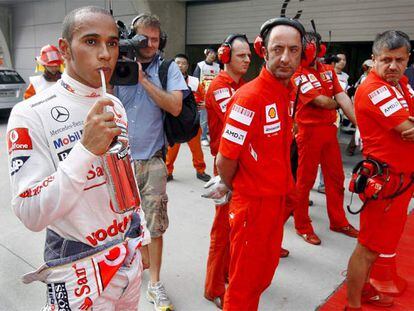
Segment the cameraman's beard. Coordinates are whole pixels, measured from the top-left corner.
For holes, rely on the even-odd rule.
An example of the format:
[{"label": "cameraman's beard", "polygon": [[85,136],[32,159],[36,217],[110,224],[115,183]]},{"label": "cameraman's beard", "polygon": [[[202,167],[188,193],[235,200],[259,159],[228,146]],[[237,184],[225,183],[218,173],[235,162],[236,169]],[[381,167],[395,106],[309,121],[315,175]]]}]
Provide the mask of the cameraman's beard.
[{"label": "cameraman's beard", "polygon": [[144,55],[138,49],[137,56],[137,60],[141,63],[150,63],[159,53],[159,51],[155,52],[152,56],[148,56]]}]

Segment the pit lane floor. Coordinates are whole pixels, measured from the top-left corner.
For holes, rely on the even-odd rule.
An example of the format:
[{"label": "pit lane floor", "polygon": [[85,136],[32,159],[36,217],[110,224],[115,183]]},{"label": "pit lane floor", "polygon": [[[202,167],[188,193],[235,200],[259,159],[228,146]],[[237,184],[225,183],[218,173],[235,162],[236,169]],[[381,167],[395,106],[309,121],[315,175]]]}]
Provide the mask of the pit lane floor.
[{"label": "pit lane floor", "polygon": [[[217,310],[213,304],[203,298],[205,270],[209,241],[209,234],[214,212],[214,205],[208,200],[200,198],[204,183],[195,178],[195,171],[191,164],[191,155],[188,148],[184,143],[176,162],[173,181],[168,184],[170,226],[165,236],[163,264],[161,276],[169,295],[178,311],[199,311]],[[303,311],[314,310],[324,299],[330,295],[343,280],[348,259],[357,240],[330,231],[325,206],[325,196],[312,190],[311,197],[315,204],[310,209],[315,230],[322,240],[322,246],[313,246],[306,243],[295,234],[292,219],[286,224],[283,245],[291,251],[290,257],[281,260],[272,284],[262,296],[259,309],[266,311],[280,310],[295,311]],[[25,311],[40,310],[45,301],[46,293],[44,285],[40,283],[25,285],[20,281],[21,276],[42,264],[44,233],[36,233],[28,231],[13,214],[10,207],[10,195],[5,138],[7,115],[0,118],[0,135],[2,142],[0,146],[0,197],[2,201],[0,208],[0,293],[0,311]],[[360,155],[349,157],[344,154],[343,159],[347,181],[347,186],[353,164],[360,160]],[[153,305],[145,300],[145,290],[148,280],[148,273],[145,273],[139,311],[153,310]],[[204,148],[208,174],[212,172],[212,160],[208,148]],[[353,225],[358,226],[358,217],[347,215]],[[345,143],[350,139],[350,135],[344,135],[340,139]],[[350,201],[350,193],[346,191],[345,205]],[[354,207],[359,207],[359,200],[354,196]]]}]

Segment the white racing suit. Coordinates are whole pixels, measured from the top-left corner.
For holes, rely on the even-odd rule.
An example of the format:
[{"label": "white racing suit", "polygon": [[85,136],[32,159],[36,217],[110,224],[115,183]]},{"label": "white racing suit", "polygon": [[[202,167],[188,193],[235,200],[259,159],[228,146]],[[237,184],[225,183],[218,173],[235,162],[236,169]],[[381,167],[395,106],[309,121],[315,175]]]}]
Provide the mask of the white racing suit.
[{"label": "white racing suit", "polygon": [[[89,152],[80,142],[83,130],[83,124],[90,109],[101,95],[101,89],[90,88],[63,74],[62,79],[45,91],[15,106],[10,116],[7,135],[12,193],[12,207],[15,213],[29,230],[40,231],[47,227],[46,242],[44,254],[45,264],[36,271],[26,275],[23,280],[27,283],[36,280],[46,282],[48,289],[48,303],[44,310],[137,310],[140,290],[142,267],[139,249],[143,238],[149,240],[149,235],[139,208],[122,214],[117,214],[112,210],[104,172],[100,158]],[[118,98],[108,95],[115,105],[108,109],[114,112],[117,125],[122,129],[121,139],[128,139],[126,113]]]}]

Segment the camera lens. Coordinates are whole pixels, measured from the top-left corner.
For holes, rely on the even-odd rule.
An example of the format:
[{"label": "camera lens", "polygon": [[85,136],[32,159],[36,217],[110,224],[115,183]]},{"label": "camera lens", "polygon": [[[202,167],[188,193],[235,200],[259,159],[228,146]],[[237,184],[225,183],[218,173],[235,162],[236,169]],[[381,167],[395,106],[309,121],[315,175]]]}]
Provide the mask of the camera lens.
[{"label": "camera lens", "polygon": [[131,73],[131,71],[128,65],[127,64],[123,64],[121,65],[116,67],[116,72],[117,76],[121,78],[125,78],[129,76]]}]

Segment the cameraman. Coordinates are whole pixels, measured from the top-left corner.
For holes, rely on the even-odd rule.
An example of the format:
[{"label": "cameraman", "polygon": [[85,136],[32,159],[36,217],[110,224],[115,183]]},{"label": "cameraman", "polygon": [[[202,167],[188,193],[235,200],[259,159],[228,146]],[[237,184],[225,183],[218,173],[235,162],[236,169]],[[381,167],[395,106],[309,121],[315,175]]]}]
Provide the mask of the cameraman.
[{"label": "cameraman", "polygon": [[162,62],[160,55],[160,43],[165,43],[165,38],[162,34],[160,22],[158,17],[149,13],[145,13],[138,16],[134,19],[132,25],[135,32],[148,37],[148,46],[140,49],[137,54],[137,60],[139,67],[139,73],[138,84],[130,86],[120,86],[115,88],[115,94],[124,104],[129,122],[129,135],[131,146],[131,153],[134,163],[136,177],[142,200],[142,207],[145,213],[148,228],[151,234],[151,242],[148,247],[149,251],[150,273],[150,281],[148,285],[147,296],[155,306],[156,310],[173,310],[173,306],[168,298],[163,285],[160,281],[160,273],[163,243],[163,235],[168,226],[167,205],[168,198],[166,193],[167,171],[163,158],[166,142],[163,124],[163,114],[165,110],[175,116],[180,114],[182,107],[183,90],[188,90],[185,81],[177,65],[173,62],[169,68],[167,90],[163,90],[158,75],[159,66]]}]

